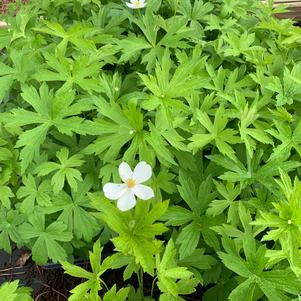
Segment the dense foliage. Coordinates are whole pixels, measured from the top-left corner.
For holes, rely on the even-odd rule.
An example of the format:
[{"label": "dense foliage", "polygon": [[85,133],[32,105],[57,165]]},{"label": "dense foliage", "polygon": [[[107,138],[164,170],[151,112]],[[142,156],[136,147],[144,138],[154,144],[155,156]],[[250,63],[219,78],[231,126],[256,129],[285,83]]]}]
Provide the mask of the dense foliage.
[{"label": "dense foliage", "polygon": [[19,283],[18,281],[14,281],[9,283],[8,282],[1,285],[0,288],[0,292],[1,300],[4,301],[20,301],[18,300],[27,301],[32,301],[34,300],[30,297],[31,289],[23,287],[24,288],[19,288]]},{"label": "dense foliage", "polygon": [[[3,17],[10,26],[0,29],[0,208],[0,247],[10,253],[13,243],[31,248],[33,259],[38,265],[50,261],[62,263],[68,274],[88,280],[72,290],[71,300],[136,300],[143,300],[143,274],[153,276],[153,287],[159,288],[159,294],[145,293],[147,300],[158,298],[163,301],[185,300],[185,296],[193,293],[207,301],[297,300],[301,292],[301,255],[300,251],[301,207],[300,157],[301,149],[301,31],[291,20],[276,20],[272,1],[265,5],[253,0],[148,0],[144,9],[131,9],[121,0],[31,0],[28,5],[12,4],[9,13]],[[118,166],[125,161],[133,168],[140,160],[152,165],[153,176],[147,183],[156,195],[149,201],[138,200],[135,208],[125,212],[120,211],[114,202],[105,199],[102,188],[108,181],[119,183]],[[104,271],[123,268],[123,280],[139,278],[139,289],[129,285],[106,287]],[[90,257],[91,272],[70,264],[74,256]],[[110,256],[100,259],[102,249],[113,243],[115,249]],[[1,290],[13,295],[6,300],[16,300],[14,293],[7,284]]]}]

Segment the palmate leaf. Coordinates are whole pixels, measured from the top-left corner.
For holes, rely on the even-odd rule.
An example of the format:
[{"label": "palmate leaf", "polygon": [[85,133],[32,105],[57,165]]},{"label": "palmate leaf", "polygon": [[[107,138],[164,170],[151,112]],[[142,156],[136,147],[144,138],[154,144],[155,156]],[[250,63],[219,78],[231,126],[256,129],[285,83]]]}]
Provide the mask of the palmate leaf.
[{"label": "palmate leaf", "polygon": [[160,254],[156,255],[156,265],[158,281],[157,284],[161,292],[160,300],[185,300],[177,296],[180,294],[190,294],[195,291],[195,287],[198,283],[198,279],[194,278],[193,273],[189,271],[186,267],[181,267],[177,265],[176,254],[176,250],[173,241],[169,240],[162,258],[160,258]]},{"label": "palmate leaf", "polygon": [[280,77],[273,76],[269,78],[269,82],[266,88],[277,93],[276,99],[277,101],[276,106],[282,106],[288,104],[292,104],[295,100],[299,100],[301,93],[301,82],[299,78],[298,79],[301,69],[301,64],[295,64],[291,71],[286,67],[283,72],[283,81]]},{"label": "palmate leaf", "polygon": [[[281,180],[275,180],[280,187],[283,193],[283,198],[273,204],[276,211],[275,213],[269,212],[261,212],[261,216],[251,223],[260,226],[260,230],[262,231],[267,228],[270,228],[261,240],[266,241],[270,240],[279,241],[281,245],[281,249],[284,251],[283,256],[279,258],[279,261],[286,259],[290,262],[293,270],[297,273],[299,270],[294,267],[299,257],[299,250],[301,243],[299,226],[300,228],[300,212],[301,204],[300,200],[301,194],[301,183],[296,177],[293,183],[288,175],[284,171],[280,170],[280,176]],[[275,254],[271,253],[271,259]]]},{"label": "palmate leaf", "polygon": [[39,264],[45,264],[48,260],[49,257],[53,262],[57,262],[61,260],[66,260],[67,254],[65,250],[59,242],[67,242],[71,241],[73,237],[71,233],[67,231],[67,226],[63,223],[59,221],[54,222],[47,226],[45,224],[45,215],[36,212],[28,217],[28,222],[22,224],[19,228],[20,233],[22,238],[26,241],[31,244],[32,242],[32,255],[33,259]]},{"label": "palmate leaf", "polygon": [[[244,229],[242,241],[243,250],[245,255],[245,260],[239,255],[239,248],[236,241],[228,237],[226,230],[222,236],[222,243],[226,252],[218,252],[218,255],[227,268],[228,268],[245,279],[232,291],[228,297],[229,300],[234,301],[239,301],[243,297],[250,298],[246,300],[259,300],[261,297],[254,294],[259,289],[270,300],[288,301],[291,300],[288,294],[300,294],[301,290],[301,282],[295,277],[291,271],[287,270],[279,270],[275,269],[271,271],[265,271],[268,260],[266,256],[266,248],[262,244],[258,249],[256,245],[256,241],[253,237],[252,228],[250,224],[251,218],[250,213],[245,209],[244,205],[240,201],[239,208],[239,216]],[[286,287],[286,281],[290,284]]]},{"label": "palmate leaf", "polygon": [[101,253],[103,248],[100,247],[99,239],[93,246],[93,252],[89,251],[89,255],[92,271],[93,272],[89,272],[82,268],[71,264],[69,262],[65,261],[62,262],[62,265],[66,273],[74,277],[83,278],[88,280],[77,286],[71,290],[72,296],[68,299],[71,301],[76,301],[80,299],[85,299],[90,298],[95,301],[100,300],[98,293],[102,288],[100,276],[104,273],[107,268],[105,264],[102,265],[100,261],[101,259]]},{"label": "palmate leaf", "polygon": [[[192,76],[193,72],[198,70],[204,66],[203,60],[197,60],[196,58],[192,58],[186,62],[178,66],[170,78],[170,72],[172,67],[172,62],[170,58],[170,54],[168,50],[166,50],[163,57],[161,63],[157,62],[155,70],[155,75],[151,75],[139,74],[139,75],[142,80],[144,85],[156,96],[160,98],[173,98],[189,96],[196,90],[202,88],[207,81],[207,77],[202,77],[196,75]],[[187,82],[187,78],[189,79]]]},{"label": "palmate leaf", "polygon": [[[103,298],[103,301],[126,301],[129,293],[130,287],[124,288],[121,289],[117,291],[116,285],[115,285],[108,291],[107,291]],[[93,301],[92,299],[91,301]]]},{"label": "palmate leaf", "polygon": [[77,181],[82,181],[82,177],[80,171],[74,167],[80,167],[84,163],[83,159],[83,155],[79,154],[76,154],[70,157],[69,156],[69,151],[67,148],[63,148],[57,152],[56,155],[60,163],[50,162],[46,162],[42,163],[36,167],[35,172],[40,176],[44,176],[50,173],[55,172],[51,179],[51,184],[53,187],[54,194],[58,194],[62,190],[66,181],[70,186],[73,191],[77,191],[78,186]]},{"label": "palmate leaf", "polygon": [[[176,48],[189,48],[188,40],[195,36],[195,31],[187,26],[188,21],[185,17],[177,15],[165,20],[161,17],[153,13],[155,11],[160,7],[161,0],[152,1],[153,4],[147,5],[145,14],[141,18],[137,18],[131,15],[129,16],[130,20],[138,26],[144,34],[140,37],[138,42],[137,40],[137,45],[144,48],[140,48],[143,55],[141,61],[146,65],[146,69],[149,73],[156,66],[156,60],[161,60],[164,53],[164,49],[169,48],[169,49]],[[122,52],[123,52],[122,59],[126,58],[135,62],[136,60],[135,55],[138,56],[137,50],[132,52],[134,46],[126,47],[128,45],[127,38],[121,40]],[[162,27],[164,34],[163,36],[159,36],[158,31]],[[130,37],[128,41],[132,41],[132,37]]]},{"label": "palmate leaf", "polygon": [[6,252],[11,253],[11,241],[15,242],[16,244],[20,246],[23,241],[23,239],[20,234],[18,228],[18,226],[24,222],[24,216],[20,215],[20,213],[16,210],[8,210],[2,207],[0,207],[0,248],[6,251]]},{"label": "palmate leaf", "polygon": [[210,270],[205,272],[204,276],[205,280],[205,283],[209,283],[211,282],[216,283],[216,284],[204,292],[203,299],[205,301],[222,301],[227,300],[227,298],[230,293],[237,285],[236,279],[232,278],[233,275],[231,271],[226,268],[221,264],[217,264]]},{"label": "palmate leaf", "polygon": [[231,182],[239,182],[242,188],[254,183],[260,183],[272,190],[274,186],[273,177],[279,175],[279,167],[288,172],[300,166],[300,162],[291,160],[286,161],[282,158],[278,160],[271,160],[266,163],[261,161],[264,153],[263,149],[257,149],[252,161],[246,168],[245,164],[237,159],[234,161],[224,156],[220,155],[211,155],[207,156],[210,160],[217,164],[225,169],[225,172],[218,178]]},{"label": "palmate leaf", "polygon": [[89,40],[86,36],[91,32],[91,28],[86,27],[82,24],[77,23],[70,27],[69,27],[67,31],[58,23],[53,22],[44,20],[43,22],[46,26],[42,28],[35,28],[36,31],[40,32],[61,38],[63,40],[57,45],[57,49],[64,55],[67,49],[68,43],[71,43],[82,51],[85,52],[92,52],[96,51],[96,47],[94,43],[91,39]]},{"label": "palmate leaf", "polygon": [[91,205],[89,203],[89,198],[87,197],[87,193],[91,188],[93,184],[93,179],[91,176],[87,176],[82,183],[78,184],[78,192],[72,190],[71,196],[66,193],[62,191],[57,195],[50,206],[46,207],[43,211],[47,214],[51,214],[55,212],[61,212],[57,220],[62,222],[68,226],[68,231],[74,234],[75,238],[79,239],[83,239],[88,242],[92,240],[101,227],[97,222],[91,211],[88,209],[91,209]]},{"label": "palmate leaf", "polygon": [[301,120],[298,120],[293,128],[293,130],[291,125],[286,122],[283,122],[275,120],[274,122],[276,129],[265,130],[281,142],[281,144],[277,145],[273,150],[273,152],[270,157],[269,160],[277,159],[283,157],[288,157],[291,153],[292,149],[295,149],[301,157],[301,137],[300,139],[301,131]]},{"label": "palmate leaf", "polygon": [[[198,36],[195,31],[193,26],[188,27],[187,18],[177,15],[178,16],[173,16],[167,19],[159,19],[159,23],[160,27],[166,31],[166,34],[158,41],[157,46],[164,46],[169,49],[176,48],[180,48],[182,49],[189,48],[189,44],[188,41],[195,38],[195,40]],[[147,61],[147,58],[145,58],[141,61]]]},{"label": "palmate leaf", "polygon": [[35,69],[35,59],[33,54],[25,50],[17,51],[16,49],[12,49],[10,55],[11,60],[13,65],[12,67],[1,62],[0,63],[0,103],[5,95],[10,89],[15,82],[21,83],[25,83],[31,74]]},{"label": "palmate leaf", "polygon": [[214,181],[214,183],[219,194],[221,195],[222,199],[216,199],[212,201],[209,205],[209,207],[206,212],[209,215],[216,216],[223,213],[228,207],[227,218],[227,222],[231,222],[232,225],[237,225],[238,219],[237,212],[238,208],[237,204],[236,199],[239,195],[241,193],[241,189],[238,185],[234,185],[234,183],[229,183],[225,184],[221,182]]},{"label": "palmate leaf", "polygon": [[[12,152],[8,147],[8,142],[4,139],[0,138],[0,162],[8,161],[13,157],[13,153]],[[0,128],[0,132],[2,136],[3,134]]]},{"label": "palmate leaf", "polygon": [[242,69],[236,68],[235,70],[231,70],[225,69],[221,65],[216,71],[213,66],[207,63],[205,65],[207,72],[209,76],[208,82],[205,86],[206,89],[212,90],[218,92],[218,95],[224,96],[225,94],[231,96],[233,95],[233,91],[239,91],[243,88],[245,95],[249,95],[249,93],[252,93],[250,89],[252,85],[252,80],[244,74]]},{"label": "palmate leaf", "polygon": [[205,3],[201,0],[196,1],[192,4],[190,0],[184,0],[184,1],[179,2],[177,7],[176,7],[178,12],[183,15],[187,18],[192,20],[193,21],[204,21],[205,17],[214,9],[214,5],[213,4],[209,2]]},{"label": "palmate leaf", "polygon": [[47,85],[43,83],[38,92],[34,87],[26,86],[22,86],[22,97],[35,111],[26,110],[21,108],[13,109],[10,118],[7,118],[6,126],[11,127],[32,125],[36,125],[36,126],[23,132],[19,137],[16,146],[22,148],[20,153],[21,163],[21,170],[23,174],[31,162],[38,156],[40,148],[46,138],[48,132],[52,127],[56,128],[59,132],[70,136],[74,133],[79,133],[83,135],[87,134],[91,129],[86,121],[82,118],[72,115],[77,115],[84,111],[90,110],[91,106],[89,103],[81,102],[74,103],[74,92],[71,90],[65,93],[53,93],[53,91],[49,90]]},{"label": "palmate leaf", "polygon": [[206,31],[216,30],[220,32],[221,33],[229,33],[240,34],[240,30],[236,27],[234,26],[236,23],[236,19],[229,16],[227,19],[220,19],[219,16],[218,16],[214,14],[210,14],[206,16],[207,25],[205,28]]},{"label": "palmate leaf", "polygon": [[12,171],[9,167],[7,168],[3,168],[3,171],[0,165],[0,205],[2,202],[2,205],[8,209],[12,208],[11,207],[11,203],[10,199],[14,197],[15,196],[11,188],[10,182],[12,175]]},{"label": "palmate leaf", "polygon": [[[99,137],[83,151],[88,154],[100,154],[104,153],[103,160],[106,161],[110,161],[116,159],[122,146],[123,146],[134,138],[143,128],[143,116],[139,109],[135,109],[130,112],[131,116],[127,116],[120,106],[115,103],[108,103],[104,100],[99,98],[94,101],[103,118],[94,120],[94,126],[95,134],[99,136]],[[133,120],[137,121],[134,123],[131,121]],[[115,144],[111,144],[113,140]]]},{"label": "palmate leaf", "polygon": [[129,162],[133,162],[137,154],[140,160],[154,163],[156,156],[163,165],[169,166],[172,164],[176,165],[174,158],[168,147],[167,139],[173,143],[182,146],[182,142],[178,140],[178,136],[170,138],[171,134],[166,132],[161,137],[161,131],[154,126],[150,121],[148,125],[149,131],[144,128],[144,124],[143,115],[140,109],[135,106],[130,106],[121,108],[117,103],[109,103],[100,98],[93,100],[103,118],[94,119],[93,126],[94,134],[99,137],[82,151],[87,154],[94,153],[101,156],[105,162],[111,162],[117,158],[123,146],[129,143],[127,150],[123,153],[123,159]]},{"label": "palmate leaf", "polygon": [[262,110],[265,106],[268,100],[269,100],[268,96],[260,97],[258,92],[255,99],[250,105],[247,101],[246,94],[241,92],[233,87],[235,91],[234,96],[232,91],[227,93],[219,93],[219,97],[220,96],[230,102],[235,108],[232,112],[233,116],[235,114],[239,119],[239,131],[242,142],[245,144],[249,156],[253,158],[254,151],[258,148],[258,142],[273,145],[273,141],[267,133],[267,129],[270,129],[270,124],[266,123],[262,118],[260,119],[261,114],[263,113]]},{"label": "palmate leaf", "polygon": [[30,173],[27,177],[23,175],[22,181],[24,185],[18,189],[17,194],[18,199],[23,199],[23,200],[20,206],[20,211],[28,215],[34,211],[35,205],[36,203],[41,206],[47,206],[51,205],[51,185],[49,180],[42,181],[37,183],[34,177]]},{"label": "palmate leaf", "polygon": [[140,264],[144,271],[150,275],[154,275],[155,262],[154,261],[154,256],[159,253],[162,243],[162,242],[155,237],[167,231],[167,228],[161,223],[155,222],[166,212],[168,205],[167,201],[161,203],[159,202],[154,205],[152,209],[149,209],[149,203],[143,202],[138,202],[135,208],[133,215],[130,212],[125,214],[120,211],[111,203],[103,197],[96,196],[91,194],[90,197],[94,206],[101,213],[95,214],[95,215],[108,225],[109,228],[119,235],[111,239],[117,250],[118,250],[125,255],[130,255],[134,257],[137,264]]},{"label": "palmate leaf", "polygon": [[3,301],[16,301],[20,300],[25,301],[33,301],[31,294],[32,289],[25,287],[19,287],[19,282],[17,279],[16,281],[10,282],[6,282],[0,286],[0,293],[2,300]]},{"label": "palmate leaf", "polygon": [[[177,164],[174,159],[174,156],[168,148],[168,144],[165,139],[161,137],[160,129],[157,129],[153,124],[149,123],[150,133],[150,134],[145,136],[145,139],[148,145],[151,146],[156,156],[160,162],[164,165],[168,166]],[[162,136],[164,137],[164,133]],[[175,137],[176,141],[177,137]],[[181,145],[181,141],[179,141],[180,143]]]},{"label": "palmate leaf", "polygon": [[167,221],[167,225],[177,226],[181,226],[180,231],[175,243],[180,245],[179,250],[180,260],[191,255],[197,247],[201,238],[211,247],[218,251],[219,247],[219,242],[214,232],[209,227],[220,223],[224,219],[220,216],[216,217],[209,217],[204,214],[210,202],[214,199],[215,195],[212,191],[212,179],[210,178],[204,181],[197,188],[192,179],[186,174],[180,171],[179,184],[178,189],[181,196],[188,206],[189,210],[180,206],[171,206],[163,217],[163,219]]},{"label": "palmate leaf", "polygon": [[233,129],[226,128],[228,121],[227,114],[222,105],[217,110],[215,114],[215,119],[213,124],[206,112],[198,111],[197,118],[200,123],[209,133],[199,134],[195,134],[189,139],[192,141],[188,146],[194,153],[213,141],[221,153],[227,156],[233,160],[236,160],[235,153],[233,149],[229,144],[236,144],[241,142],[240,138],[236,135],[237,131]]},{"label": "palmate leaf", "polygon": [[46,59],[48,68],[43,69],[38,71],[34,76],[36,80],[45,82],[50,81],[60,81],[65,82],[60,89],[61,92],[68,91],[73,88],[78,86],[82,89],[92,93],[93,91],[100,92],[101,90],[100,86],[97,79],[92,76],[99,76],[99,71],[101,66],[96,55],[93,60],[90,56],[81,56],[75,59],[68,58],[58,55],[57,57],[46,52],[44,55]]},{"label": "palmate leaf", "polygon": [[[208,270],[212,268],[212,266],[216,265],[217,263],[216,259],[213,256],[209,255],[205,255],[205,249],[203,248],[201,249],[197,249],[189,256],[188,256],[181,260],[179,262],[180,265],[192,268],[196,268],[202,270]],[[200,278],[199,275],[198,278]]]},{"label": "palmate leaf", "polygon": [[119,63],[130,61],[131,63],[135,61],[140,55],[142,50],[151,48],[153,46],[147,42],[144,38],[140,36],[138,37],[135,35],[129,35],[129,36],[123,39],[118,41],[118,45],[121,46],[122,55],[121,56],[119,60]]},{"label": "palmate leaf", "polygon": [[171,173],[170,173],[166,170],[162,170],[154,179],[152,185],[156,194],[156,198],[157,198],[160,200],[162,200],[162,192],[164,191],[170,194],[175,193],[177,190],[175,183],[174,184],[173,180],[175,177],[175,175]]},{"label": "palmate leaf", "polygon": [[[0,67],[2,72],[1,73],[0,83],[1,93],[0,95],[1,103],[5,95],[12,85],[14,81],[14,75],[13,77],[14,69],[7,66],[2,63],[1,62]],[[4,76],[3,77],[3,72],[6,75]]]},{"label": "palmate leaf", "polygon": [[263,50],[265,49],[259,46],[252,46],[255,41],[255,35],[254,33],[250,34],[246,32],[243,33],[239,35],[237,35],[233,33],[228,33],[228,34],[224,36],[224,40],[230,45],[226,47],[225,52],[224,52],[226,56],[238,56],[243,53],[250,51],[259,50]]},{"label": "palmate leaf", "polygon": [[5,185],[0,185],[0,201],[3,205],[5,207],[9,209],[11,206],[10,198],[14,197],[14,195],[10,187],[9,187]]},{"label": "palmate leaf", "polygon": [[12,157],[12,152],[11,154],[10,148],[11,144],[10,141],[7,141],[8,138],[5,130],[3,129],[2,124],[5,119],[6,118],[8,113],[1,112],[0,117],[0,135],[1,133],[0,142],[0,162],[3,162],[7,160]]},{"label": "palmate leaf", "polygon": [[[66,273],[74,277],[88,279],[71,290],[72,295],[69,298],[70,301],[76,301],[81,300],[94,301],[101,300],[99,296],[99,291],[103,289],[104,287],[103,283],[100,277],[104,272],[116,264],[116,256],[107,257],[102,263],[101,260],[101,254],[103,249],[100,245],[100,241],[99,240],[94,243],[93,247],[93,251],[89,251],[89,256],[92,272],[89,272],[82,268],[71,264],[63,260],[62,265]],[[104,301],[125,301],[129,292],[129,288],[123,288],[117,291],[115,284],[111,289],[106,292],[102,300]]]},{"label": "palmate leaf", "polygon": [[234,301],[243,300],[241,299],[248,301],[253,301],[254,299],[254,292],[256,288],[255,280],[254,277],[250,277],[249,279],[240,284],[234,289],[232,291],[228,298],[229,300]]}]

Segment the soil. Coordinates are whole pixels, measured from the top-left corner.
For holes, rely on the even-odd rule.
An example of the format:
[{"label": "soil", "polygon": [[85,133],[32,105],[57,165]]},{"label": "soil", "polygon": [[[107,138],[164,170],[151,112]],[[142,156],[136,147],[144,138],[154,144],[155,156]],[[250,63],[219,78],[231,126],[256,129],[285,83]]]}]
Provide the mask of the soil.
[{"label": "soil", "polygon": [[[0,284],[7,281],[19,280],[22,286],[30,286],[33,290],[33,299],[36,301],[66,301],[70,295],[70,292],[75,286],[87,280],[84,279],[76,278],[64,273],[64,271],[59,264],[54,264],[50,263],[43,266],[39,266],[34,263],[31,258],[31,253],[29,249],[25,248],[18,249],[15,245],[12,251],[12,255],[2,251],[0,251]],[[115,270],[104,273],[102,279],[104,279],[109,288],[115,284],[116,284],[118,288],[124,287],[128,284],[122,280],[123,270]],[[88,260],[76,260],[75,264],[82,267],[87,270],[92,271]],[[132,279],[131,284],[134,285],[138,282],[136,279]],[[146,277],[145,282],[151,284],[151,280]],[[146,289],[147,294],[148,289]]]},{"label": "soil", "polygon": [[[76,278],[64,273],[64,271],[59,264],[47,264],[43,266],[38,266],[31,260],[31,253],[29,249],[23,248],[19,249],[15,247],[11,255],[0,251],[0,284],[6,281],[20,280],[20,284],[23,286],[30,286],[33,290],[33,297],[34,301],[66,301],[70,295],[70,292],[75,286],[87,280],[84,279]],[[110,270],[102,275],[102,278],[110,289],[115,283],[118,289],[125,287],[130,284],[137,288],[138,282],[134,275],[129,281],[123,281],[123,269],[119,269],[117,270]],[[148,275],[144,275],[144,287],[146,296],[150,296],[153,278]],[[185,300],[200,300],[200,295],[202,288],[198,286],[196,293],[189,296],[184,296]],[[91,272],[91,268],[89,262],[85,260],[76,260],[75,264],[82,267]],[[159,290],[155,284],[153,294],[154,298],[157,300],[159,296]],[[105,290],[100,293],[105,293]]]},{"label": "soil", "polygon": [[26,272],[26,280],[24,283],[25,285],[33,287],[34,289],[33,299],[36,301],[66,301],[70,295],[70,290],[83,281],[83,280],[71,276],[63,273],[65,272],[61,268],[57,269],[45,269],[34,265]]},{"label": "soil", "polygon": [[[15,0],[2,0],[0,4],[0,14],[6,11],[7,9],[8,4],[11,3],[15,2]],[[24,3],[28,2],[28,0],[22,0],[22,3]]]},{"label": "soil", "polygon": [[[64,273],[63,269],[58,265],[51,264],[40,267],[35,264],[31,259],[31,254],[30,250],[23,248],[20,249],[14,248],[11,256],[4,252],[0,252],[0,284],[6,281],[20,280],[20,284],[34,288],[33,297],[35,301],[66,301],[70,295],[69,291],[77,285],[81,283],[83,279],[75,278]],[[89,269],[89,264],[85,261],[81,261],[76,263],[84,268]]]}]

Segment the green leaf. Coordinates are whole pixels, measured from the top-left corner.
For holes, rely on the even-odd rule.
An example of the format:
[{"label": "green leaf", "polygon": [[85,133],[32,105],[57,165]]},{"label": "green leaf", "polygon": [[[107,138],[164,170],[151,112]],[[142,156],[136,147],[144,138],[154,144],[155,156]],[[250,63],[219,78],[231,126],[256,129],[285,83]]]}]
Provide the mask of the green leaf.
[{"label": "green leaf", "polygon": [[246,280],[237,286],[231,293],[228,298],[232,301],[237,301],[242,300],[251,301],[253,300],[254,292],[256,285],[255,279],[253,277]]},{"label": "green leaf", "polygon": [[103,301],[124,301],[126,300],[129,293],[130,288],[129,287],[125,288],[121,288],[118,292],[115,284],[108,292],[107,291],[103,298]]},{"label": "green leaf", "polygon": [[210,134],[195,134],[189,139],[192,141],[188,146],[194,153],[213,141],[221,153],[226,155],[230,158],[235,161],[236,160],[235,153],[233,149],[229,144],[235,144],[240,143],[240,138],[234,135],[238,132],[237,131],[229,128],[225,128],[228,122],[227,114],[225,111],[223,106],[220,106],[216,112],[215,117],[214,123],[212,123],[209,117],[206,112],[199,111],[197,115],[198,120],[201,124]]},{"label": "green leaf", "polygon": [[14,197],[14,195],[10,188],[11,187],[5,186],[0,186],[0,201],[2,202],[3,206],[9,209],[11,206],[10,198]]},{"label": "green leaf", "polygon": [[1,297],[3,301],[16,301],[20,300],[25,301],[33,301],[33,300],[30,295],[32,290],[29,288],[19,288],[19,282],[17,279],[16,281],[10,282],[6,282],[0,286],[0,293],[2,297]]},{"label": "green leaf", "polygon": [[73,88],[77,88],[78,85],[82,89],[92,93],[92,91],[100,92],[101,88],[99,87],[98,82],[93,76],[99,74],[100,64],[97,57],[92,58],[92,56],[83,55],[76,59],[66,58],[61,55],[56,56],[46,53],[44,55],[49,68],[40,70],[33,76],[36,80],[45,82],[52,81],[60,81],[65,82],[59,91],[66,92]]},{"label": "green leaf", "polygon": [[[161,63],[157,62],[155,70],[155,75],[150,75],[138,74],[142,80],[144,85],[155,95],[159,97],[174,98],[188,96],[195,90],[201,88],[203,83],[208,80],[202,78],[198,76],[191,76],[193,70],[198,68],[202,62],[197,62],[196,59],[192,59],[178,66],[170,80],[170,71],[172,63],[170,57],[170,52],[167,50],[165,50]],[[189,80],[187,81],[187,77]]]},{"label": "green leaf", "polygon": [[20,234],[18,227],[20,224],[24,223],[24,216],[20,215],[20,213],[16,210],[8,210],[4,208],[1,208],[0,213],[0,244],[2,249],[9,253],[11,253],[12,248],[11,244],[11,240],[12,241],[18,244],[16,245],[21,245],[22,242],[23,244],[23,238]]},{"label": "green leaf", "polygon": [[218,255],[221,259],[225,266],[239,275],[240,275],[246,278],[250,277],[252,274],[249,270],[245,262],[237,256],[232,255],[221,252],[218,252]]},{"label": "green leaf", "polygon": [[94,206],[100,213],[95,215],[108,225],[108,227],[118,234],[112,241],[117,249],[125,255],[133,255],[136,263],[141,265],[144,271],[153,276],[155,266],[154,259],[154,255],[158,254],[163,243],[154,237],[160,235],[168,230],[162,223],[155,222],[166,212],[168,206],[168,202],[159,202],[154,205],[152,209],[149,209],[149,204],[145,202],[137,202],[133,216],[129,214],[125,214],[120,211],[112,204],[103,197],[100,198],[94,195],[90,195],[90,197]]},{"label": "green leaf", "polygon": [[132,36],[129,36],[124,39],[118,41],[119,46],[121,46],[122,50],[122,54],[119,60],[119,63],[130,61],[133,62],[139,56],[140,56],[142,50],[146,49],[150,49],[152,47],[144,38],[138,37],[134,35],[130,35]]},{"label": "green leaf", "polygon": [[177,266],[176,255],[176,250],[173,241],[169,240],[162,258],[160,258],[160,255],[156,255],[156,265],[158,281],[157,284],[161,292],[161,294],[172,297],[176,297],[180,294],[185,294],[181,286],[181,281],[185,280],[189,280],[183,288],[189,291],[188,294],[193,291],[198,282],[193,276],[192,272],[188,271],[186,267],[181,267]]},{"label": "green leaf", "polygon": [[24,198],[20,207],[20,211],[28,215],[34,211],[35,205],[36,203],[42,206],[46,206],[46,207],[51,205],[51,196],[50,192],[51,188],[50,181],[45,180],[41,182],[37,185],[36,181],[30,173],[27,177],[23,175],[23,184],[25,185],[20,187],[17,192],[17,197],[20,199]]},{"label": "green leaf", "polygon": [[48,214],[52,214],[55,212],[61,212],[57,219],[59,221],[61,221],[68,226],[68,231],[72,232],[77,239],[83,239],[86,241],[91,241],[92,239],[99,230],[100,226],[97,222],[91,211],[91,207],[87,193],[91,188],[93,184],[93,179],[89,176],[84,179],[84,181],[78,185],[78,192],[72,191],[71,196],[66,193],[62,191],[57,195],[51,205],[46,207],[43,211]]},{"label": "green leaf", "polygon": [[63,148],[57,152],[56,155],[60,162],[60,163],[49,162],[45,162],[41,164],[36,167],[35,171],[39,176],[43,176],[47,175],[52,172],[56,171],[52,177],[51,182],[52,187],[53,185],[53,190],[55,194],[58,194],[63,188],[66,180],[73,191],[77,192],[78,185],[77,181],[82,181],[82,177],[80,171],[73,167],[78,167],[82,165],[84,161],[82,160],[83,156],[80,154],[76,154],[70,157],[69,156],[69,151],[67,148]]},{"label": "green leaf", "polygon": [[[61,262],[64,269],[66,273],[74,277],[87,279],[87,281],[81,283],[71,290],[72,295],[68,298],[72,301],[83,299],[91,300],[95,301],[100,299],[98,292],[103,289],[102,282],[100,276],[105,272],[107,268],[105,262],[101,263],[101,253],[103,249],[100,245],[100,241],[99,240],[94,243],[93,247],[93,251],[89,251],[89,256],[92,272],[89,272],[82,268],[71,264],[65,261]],[[113,287],[108,293],[107,300],[111,300],[110,297],[113,296],[116,292]],[[121,290],[119,294],[116,294],[121,298],[129,292],[126,288],[125,290]],[[108,257],[107,261],[110,260]],[[124,300],[123,298],[119,300]]]},{"label": "green leaf", "polygon": [[35,213],[28,217],[29,224],[28,222],[22,224],[19,228],[20,233],[22,237],[25,241],[33,241],[32,254],[33,258],[37,263],[41,264],[45,264],[49,258],[56,262],[66,259],[67,255],[65,250],[59,242],[67,242],[71,241],[72,237],[71,233],[67,231],[67,226],[59,221],[55,222],[45,227],[45,216],[42,214]]},{"label": "green leaf", "polygon": [[219,218],[209,218],[204,215],[208,205],[214,197],[212,191],[212,181],[210,177],[201,183],[197,189],[193,180],[187,174],[182,171],[180,171],[178,191],[190,210],[179,206],[172,206],[162,218],[167,221],[167,225],[181,226],[178,236],[175,243],[180,245],[179,249],[180,259],[184,258],[191,255],[197,247],[202,237],[209,246],[219,249],[219,243],[214,232],[209,229],[210,225],[214,225]]},{"label": "green leaf", "polygon": [[22,97],[35,111],[26,110],[22,108],[18,108],[11,110],[11,115],[7,120],[6,126],[10,127],[36,125],[36,126],[21,133],[15,147],[22,148],[20,153],[22,174],[27,169],[31,162],[39,156],[40,148],[47,136],[48,131],[54,126],[61,133],[71,136],[74,132],[78,133],[85,134],[91,130],[86,124],[82,118],[78,117],[69,117],[90,109],[90,105],[78,102],[73,104],[75,95],[72,89],[65,93],[56,92],[55,95],[44,82],[38,92],[34,87],[23,85],[22,88]]}]

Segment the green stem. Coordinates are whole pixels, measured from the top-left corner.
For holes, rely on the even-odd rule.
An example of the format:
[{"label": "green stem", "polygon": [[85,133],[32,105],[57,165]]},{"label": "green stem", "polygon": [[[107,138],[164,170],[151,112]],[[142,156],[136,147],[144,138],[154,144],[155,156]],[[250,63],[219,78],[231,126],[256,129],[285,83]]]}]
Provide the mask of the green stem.
[{"label": "green stem", "polygon": [[141,9],[138,9],[138,13],[139,19],[143,20],[142,19]]},{"label": "green stem", "polygon": [[143,270],[144,269],[140,268],[137,274],[138,281],[139,285],[139,287],[141,294],[141,299],[142,301],[144,297],[143,280]]},{"label": "green stem", "polygon": [[109,289],[105,282],[101,279],[100,280],[101,284],[105,287],[106,291],[109,291]]},{"label": "green stem", "polygon": [[155,281],[157,280],[157,276],[153,279],[151,289],[151,296],[150,296],[152,299],[154,289]]},{"label": "green stem", "polygon": [[143,300],[144,297],[144,287],[143,274],[143,270],[141,267],[140,271],[141,283],[141,294]]}]

